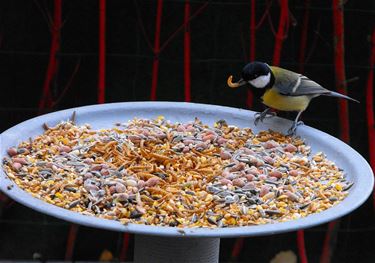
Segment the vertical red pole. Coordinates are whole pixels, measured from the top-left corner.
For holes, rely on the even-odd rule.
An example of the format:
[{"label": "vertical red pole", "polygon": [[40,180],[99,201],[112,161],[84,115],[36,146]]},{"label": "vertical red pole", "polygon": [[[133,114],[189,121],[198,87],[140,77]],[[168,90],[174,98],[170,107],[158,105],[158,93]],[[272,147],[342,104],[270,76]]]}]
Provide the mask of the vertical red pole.
[{"label": "vertical red pole", "polygon": [[[256,24],[255,26],[256,20],[255,1],[256,0],[251,0],[250,5],[251,3],[250,10],[250,14],[251,12],[250,19],[250,58],[249,56],[250,61],[254,61],[255,59],[255,52],[256,38],[255,40],[256,34]],[[253,94],[251,90],[249,89],[248,88],[247,95],[246,104],[247,108],[252,108],[253,102]]]},{"label": "vertical red pole", "polygon": [[130,235],[131,234],[125,233],[123,235],[123,239],[122,246],[119,257],[119,261],[121,262],[125,262],[127,259],[127,253],[129,245]]},{"label": "vertical red pole", "polygon": [[[287,25],[288,22],[289,24],[288,1],[286,0],[281,0],[280,2],[281,6],[279,22],[278,30],[276,34],[274,50],[273,59],[273,65],[278,66],[280,63],[282,44],[285,37],[285,29]],[[304,232],[303,230],[299,230],[298,232],[297,230],[297,244],[298,248],[299,256],[301,263],[308,263],[307,259],[305,247],[304,236]]]},{"label": "vertical red pole", "polygon": [[[255,57],[256,34],[256,17],[255,0],[250,0],[250,27],[249,25],[250,33],[250,38],[249,57],[250,61],[254,61],[256,56]],[[245,239],[242,237],[238,238],[237,238],[233,246],[232,250],[231,259],[233,260],[237,260],[241,252],[244,245]],[[251,109],[253,104],[253,93],[250,88],[247,90],[246,107]]]},{"label": "vertical red pole", "polygon": [[333,221],[328,224],[328,228],[326,234],[323,245],[322,254],[321,253],[320,263],[327,263],[331,262],[332,252],[331,244],[333,239],[335,238],[337,227],[337,221]]},{"label": "vertical red pole", "polygon": [[[332,0],[332,7],[333,11],[334,51],[335,75],[336,88],[339,93],[346,94],[346,78],[345,74],[344,53],[344,29],[343,4],[341,0]],[[335,240],[337,235],[338,221],[333,221],[329,223],[327,231],[323,245],[322,255],[321,256],[320,263],[327,263],[331,262],[332,253],[332,249],[331,244]],[[338,108],[340,116],[340,137],[343,141],[348,142],[350,141],[349,130],[348,105],[346,100],[341,99],[339,102],[339,106]]]},{"label": "vertical red pole", "polygon": [[273,65],[278,66],[280,63],[282,44],[283,43],[285,36],[285,29],[287,25],[288,21],[288,0],[280,0],[280,4],[281,6],[278,30],[276,34],[275,41],[273,59]]},{"label": "vertical red pole", "polygon": [[99,57],[98,80],[98,103],[101,104],[105,102],[105,90],[106,86],[105,84],[106,62],[106,0],[99,0]]},{"label": "vertical red pole", "polygon": [[245,238],[241,237],[236,239],[232,249],[231,257],[231,261],[237,261],[238,257],[239,257],[244,244]]},{"label": "vertical red pole", "polygon": [[300,43],[299,56],[299,73],[303,73],[304,72],[305,60],[305,54],[307,42],[307,37],[309,18],[309,14],[310,0],[305,0],[304,5],[304,16],[302,26],[301,39]]},{"label": "vertical red pole", "polygon": [[307,263],[308,261],[306,253],[305,244],[304,231],[302,230],[298,230],[297,233],[297,242],[298,252],[299,258],[301,263]]},{"label": "vertical red pole", "polygon": [[255,0],[251,0],[250,13],[251,11],[250,22],[250,60],[253,61],[255,60],[256,44],[256,38],[255,40],[256,34],[256,9],[255,5],[256,1]]},{"label": "vertical red pole", "polygon": [[[369,157],[370,165],[375,173],[375,132],[374,109],[374,96],[373,92],[374,86],[374,78],[375,56],[375,26],[372,33],[371,42],[370,64],[370,68],[367,82],[366,97],[366,107],[367,117],[368,137],[368,141]],[[373,205],[375,210],[375,191],[373,191]]]},{"label": "vertical red pole", "polygon": [[54,9],[53,22],[51,26],[51,36],[52,34],[50,53],[49,58],[49,62],[47,68],[45,80],[43,86],[42,96],[39,102],[39,111],[42,111],[46,107],[50,107],[52,104],[52,99],[50,87],[53,79],[55,75],[57,67],[57,60],[56,55],[60,48],[60,38],[61,24],[62,8],[62,4],[61,0],[54,0]]},{"label": "vertical red pole", "polygon": [[154,101],[155,99],[156,101],[157,85],[158,80],[159,62],[160,42],[161,21],[162,16],[163,0],[157,0],[156,22],[155,30],[154,51],[154,57],[152,71],[152,79],[151,94],[150,99]]},{"label": "vertical red pole", "polygon": [[191,43],[190,26],[189,22],[190,14],[190,2],[191,1],[187,0],[185,1],[184,20],[185,29],[184,34],[184,89],[185,101],[190,103],[191,99]]},{"label": "vertical red pole", "polygon": [[[305,0],[304,5],[304,17],[302,27],[301,38],[299,54],[299,73],[304,73],[305,57],[305,53],[307,41],[308,24],[309,20],[309,12],[310,0]],[[298,252],[300,260],[301,263],[307,263],[308,261],[306,253],[306,248],[305,244],[304,231],[302,230],[298,230],[297,233],[297,242]]]},{"label": "vertical red pole", "polygon": [[[335,76],[336,88],[339,93],[345,94],[347,93],[346,86],[345,66],[344,61],[344,18],[342,0],[333,0],[333,13],[334,35],[334,52],[335,72]],[[340,126],[340,138],[346,142],[349,142],[349,127],[348,108],[348,104],[347,100],[341,99],[339,102],[339,111],[341,119]]]},{"label": "vertical red pole", "polygon": [[[40,113],[45,107],[51,107],[53,102],[51,93],[50,88],[51,83],[56,73],[57,69],[58,62],[56,57],[57,53],[60,49],[60,43],[62,20],[62,0],[54,0],[54,7],[53,22],[51,26],[51,31],[52,37],[50,53],[49,59],[49,63],[47,69],[46,76],[43,87],[43,93],[39,103],[39,109]],[[76,239],[77,227],[76,225],[71,225],[69,230],[67,242],[66,247],[65,260],[71,260],[73,254],[74,248],[74,244]]]},{"label": "vertical red pole", "polygon": [[74,248],[75,243],[78,230],[78,226],[74,224],[71,224],[68,235],[67,244],[66,246],[65,261],[72,261],[73,256]]}]

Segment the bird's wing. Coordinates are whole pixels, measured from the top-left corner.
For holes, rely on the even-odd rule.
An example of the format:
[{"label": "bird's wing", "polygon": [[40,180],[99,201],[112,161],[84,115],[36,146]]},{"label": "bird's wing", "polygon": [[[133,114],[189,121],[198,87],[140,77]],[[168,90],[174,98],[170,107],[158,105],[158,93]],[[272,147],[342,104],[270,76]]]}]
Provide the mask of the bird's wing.
[{"label": "bird's wing", "polygon": [[[316,95],[327,94],[331,92],[323,87],[322,86],[303,75],[284,69],[277,67],[271,67],[272,72],[274,73],[275,79],[274,87],[278,90],[281,94],[291,96]],[[281,78],[276,76],[284,76]]]}]

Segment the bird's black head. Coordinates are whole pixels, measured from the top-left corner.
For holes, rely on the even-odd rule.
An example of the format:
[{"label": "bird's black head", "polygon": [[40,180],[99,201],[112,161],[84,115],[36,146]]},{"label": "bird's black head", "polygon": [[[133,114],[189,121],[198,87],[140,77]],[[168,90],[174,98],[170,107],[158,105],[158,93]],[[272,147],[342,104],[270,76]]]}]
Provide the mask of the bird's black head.
[{"label": "bird's black head", "polygon": [[268,87],[271,81],[271,77],[272,73],[270,68],[267,64],[262,62],[254,61],[255,62],[248,63],[243,69],[241,75],[242,73],[242,79],[247,82],[252,86],[256,88],[263,88]]}]

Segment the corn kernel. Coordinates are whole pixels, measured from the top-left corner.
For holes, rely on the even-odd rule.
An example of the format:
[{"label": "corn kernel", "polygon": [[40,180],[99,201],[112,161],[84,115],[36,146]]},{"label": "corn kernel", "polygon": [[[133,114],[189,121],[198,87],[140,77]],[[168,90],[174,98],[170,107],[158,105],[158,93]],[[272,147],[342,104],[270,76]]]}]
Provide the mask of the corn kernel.
[{"label": "corn kernel", "polygon": [[341,184],[336,184],[335,187],[336,190],[341,191],[342,191],[343,188]]}]

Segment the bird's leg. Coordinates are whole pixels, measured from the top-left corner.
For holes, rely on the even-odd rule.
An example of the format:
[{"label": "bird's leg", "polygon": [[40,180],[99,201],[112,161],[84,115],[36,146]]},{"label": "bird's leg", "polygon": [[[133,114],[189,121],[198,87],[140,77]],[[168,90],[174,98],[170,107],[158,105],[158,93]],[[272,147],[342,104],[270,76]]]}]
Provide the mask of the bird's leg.
[{"label": "bird's leg", "polygon": [[289,130],[288,131],[288,135],[292,136],[295,135],[298,125],[299,126],[305,124],[301,121],[298,121],[303,111],[299,111],[297,115],[293,124]]},{"label": "bird's leg", "polygon": [[256,113],[255,116],[254,124],[256,125],[260,122],[259,121],[263,122],[264,119],[268,117],[272,117],[276,116],[276,113],[275,112],[271,112],[269,113],[270,109],[271,110],[270,108],[266,108],[263,112],[259,113]]}]

